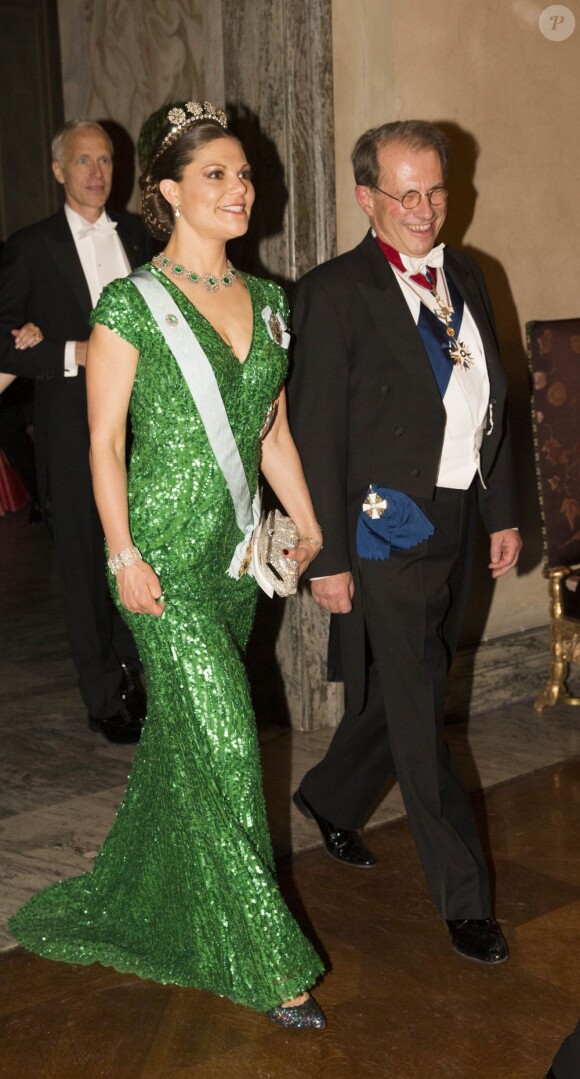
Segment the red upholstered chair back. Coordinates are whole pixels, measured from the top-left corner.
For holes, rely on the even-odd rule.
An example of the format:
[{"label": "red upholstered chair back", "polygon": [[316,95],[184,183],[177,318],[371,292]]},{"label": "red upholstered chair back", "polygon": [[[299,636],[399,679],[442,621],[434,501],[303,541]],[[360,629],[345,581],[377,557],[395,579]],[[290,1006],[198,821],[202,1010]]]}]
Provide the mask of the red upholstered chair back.
[{"label": "red upholstered chair back", "polygon": [[[543,524],[545,569],[549,570],[561,566],[571,566],[580,563],[580,318],[534,321],[527,324],[528,356],[532,382],[532,415],[535,436],[536,466]],[[563,588],[563,599],[567,615],[580,618],[580,592]]]},{"label": "red upholstered chair back", "polygon": [[527,324],[528,355],[532,381],[532,417],[534,428],[536,468],[543,524],[544,546],[544,573],[548,579],[550,614],[550,665],[548,677],[534,704],[538,711],[561,702],[580,708],[580,695],[574,695],[568,683],[570,664],[580,665],[580,324],[579,319],[534,321]]}]

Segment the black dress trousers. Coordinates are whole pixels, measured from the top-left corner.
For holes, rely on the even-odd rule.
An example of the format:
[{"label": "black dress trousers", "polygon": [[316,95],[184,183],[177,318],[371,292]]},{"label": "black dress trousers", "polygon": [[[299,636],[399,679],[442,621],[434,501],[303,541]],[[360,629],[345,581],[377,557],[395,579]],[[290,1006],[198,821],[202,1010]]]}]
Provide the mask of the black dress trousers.
[{"label": "black dress trousers", "polygon": [[579,1079],[580,1073],[580,1021],[574,1031],[565,1039],[557,1053],[552,1064],[552,1069],[555,1079]]},{"label": "black dress trousers", "polygon": [[347,709],[324,759],[306,774],[300,788],[316,810],[339,827],[361,828],[393,771],[397,776],[408,817],[434,903],[445,919],[486,918],[491,914],[489,875],[469,801],[443,735],[444,700],[448,670],[457,643],[468,593],[475,535],[475,498],[473,486],[467,492],[438,488],[433,501],[417,501],[435,527],[434,536],[408,551],[391,551],[390,560],[360,560],[361,595],[354,599],[363,605],[368,644],[368,677],[366,703],[360,715],[349,709],[347,683]]}]

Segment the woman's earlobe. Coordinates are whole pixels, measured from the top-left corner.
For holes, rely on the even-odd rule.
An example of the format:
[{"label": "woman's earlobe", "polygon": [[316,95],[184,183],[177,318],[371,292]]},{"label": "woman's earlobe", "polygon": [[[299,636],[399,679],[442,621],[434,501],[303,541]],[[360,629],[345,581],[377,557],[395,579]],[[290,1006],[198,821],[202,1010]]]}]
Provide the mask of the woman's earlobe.
[{"label": "woman's earlobe", "polygon": [[179,198],[173,182],[169,180],[162,180],[159,184],[159,189],[164,198],[174,207],[179,204]]}]

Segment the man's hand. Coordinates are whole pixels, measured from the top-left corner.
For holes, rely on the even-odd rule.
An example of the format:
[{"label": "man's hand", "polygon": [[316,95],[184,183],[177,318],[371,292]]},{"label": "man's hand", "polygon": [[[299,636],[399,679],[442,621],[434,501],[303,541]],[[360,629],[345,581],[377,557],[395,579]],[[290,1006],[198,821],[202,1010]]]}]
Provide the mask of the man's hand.
[{"label": "man's hand", "polygon": [[24,350],[28,348],[34,347],[43,340],[43,334],[35,324],[28,322],[23,325],[20,329],[15,329],[11,331],[14,341],[14,347],[18,350]]},{"label": "man's hand", "polygon": [[354,584],[350,571],[333,575],[311,581],[311,589],[313,597],[318,605],[334,614],[346,614],[352,610],[352,601],[354,594]]},{"label": "man's hand", "polygon": [[490,562],[489,566],[493,578],[497,578],[505,574],[516,565],[522,545],[522,541],[519,532],[514,529],[508,529],[490,534]]}]

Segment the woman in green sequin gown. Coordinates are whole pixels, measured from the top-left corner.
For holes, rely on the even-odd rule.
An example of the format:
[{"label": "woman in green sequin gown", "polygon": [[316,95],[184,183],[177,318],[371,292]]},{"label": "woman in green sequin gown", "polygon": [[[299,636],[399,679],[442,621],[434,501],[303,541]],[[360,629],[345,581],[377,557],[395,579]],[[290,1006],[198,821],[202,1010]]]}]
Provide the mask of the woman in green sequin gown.
[{"label": "woman in green sequin gown", "polygon": [[[113,595],[136,639],[147,678],[148,714],[122,806],[90,873],[52,885],[31,899],[10,921],[10,930],[25,948],[50,958],[75,963],[99,962],[155,981],[205,989],[261,1011],[298,1002],[322,972],[322,963],[289,912],[278,889],[264,803],[256,732],[243,656],[254,615],[256,583],[249,575],[234,579],[226,573],[240,535],[226,482],[210,447],[191,393],[146,304],[129,278],[108,285],[94,312],[88,378],[95,493],[111,554],[136,545],[144,558],[110,578]],[[252,492],[256,486],[262,444],[262,470],[302,531],[312,535],[314,515],[286,422],[282,386],[287,370],[287,351],[275,342],[262,314],[265,308],[287,318],[286,298],[275,284],[244,274],[214,294],[148,266],[176,302],[212,364]],[[225,241],[245,231],[254,193],[240,144],[212,121],[187,126],[162,155],[158,173],[177,176],[143,201],[147,223],[171,231],[169,204],[181,207],[166,253],[215,272],[225,270]],[[127,495],[123,455],[128,404],[134,436]],[[302,543],[292,553],[304,570],[316,552],[316,544]],[[278,398],[278,416],[261,445],[259,435],[271,404]],[[187,166],[171,163],[187,141]]]}]

